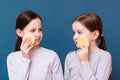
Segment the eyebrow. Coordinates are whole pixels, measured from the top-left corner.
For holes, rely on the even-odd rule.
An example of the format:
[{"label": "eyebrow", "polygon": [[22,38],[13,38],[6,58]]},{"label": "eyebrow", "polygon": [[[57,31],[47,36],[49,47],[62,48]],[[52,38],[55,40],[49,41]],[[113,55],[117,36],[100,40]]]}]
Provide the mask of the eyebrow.
[{"label": "eyebrow", "polygon": [[[35,27],[31,27],[30,29],[37,29]],[[40,29],[42,29],[42,27],[37,28]]]},{"label": "eyebrow", "polygon": [[83,30],[77,30],[77,32],[81,32]]}]

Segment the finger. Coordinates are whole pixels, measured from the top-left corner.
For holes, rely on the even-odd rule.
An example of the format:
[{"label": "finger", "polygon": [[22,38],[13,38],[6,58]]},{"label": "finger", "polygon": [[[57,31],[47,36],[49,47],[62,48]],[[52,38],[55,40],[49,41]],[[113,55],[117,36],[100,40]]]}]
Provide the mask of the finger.
[{"label": "finger", "polygon": [[25,38],[24,41],[22,38],[22,42],[25,43],[28,39],[29,38]]},{"label": "finger", "polygon": [[81,55],[83,51],[81,50],[83,49],[80,49],[76,52],[80,55]]},{"label": "finger", "polygon": [[81,45],[81,50],[84,51],[85,50],[85,46],[83,45]]},{"label": "finger", "polygon": [[28,48],[30,46],[31,40],[29,39],[25,39],[27,40],[23,43],[26,48]]},{"label": "finger", "polygon": [[33,45],[32,45],[28,47],[28,51],[29,51],[35,46]]},{"label": "finger", "polygon": [[22,41],[20,48],[22,50],[26,50],[29,46],[29,39],[24,39],[26,40]]},{"label": "finger", "polygon": [[31,45],[32,41],[29,37],[28,41],[29,47]]},{"label": "finger", "polygon": [[26,43],[28,39],[27,38],[24,40],[22,40],[21,46],[22,46]]}]

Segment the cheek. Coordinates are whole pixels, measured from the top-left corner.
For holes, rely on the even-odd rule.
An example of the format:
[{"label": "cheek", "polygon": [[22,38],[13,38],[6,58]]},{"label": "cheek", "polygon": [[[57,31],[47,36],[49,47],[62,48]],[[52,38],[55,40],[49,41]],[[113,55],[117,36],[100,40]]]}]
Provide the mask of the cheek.
[{"label": "cheek", "polygon": [[41,37],[43,37],[43,33],[41,31]]},{"label": "cheek", "polygon": [[40,38],[42,41],[43,35],[43,33],[40,34]]},{"label": "cheek", "polygon": [[76,45],[77,40],[73,35],[73,41]]},{"label": "cheek", "polygon": [[90,32],[87,36],[90,40],[94,37],[93,36]]},{"label": "cheek", "polygon": [[75,40],[75,35],[73,35],[73,40]]}]

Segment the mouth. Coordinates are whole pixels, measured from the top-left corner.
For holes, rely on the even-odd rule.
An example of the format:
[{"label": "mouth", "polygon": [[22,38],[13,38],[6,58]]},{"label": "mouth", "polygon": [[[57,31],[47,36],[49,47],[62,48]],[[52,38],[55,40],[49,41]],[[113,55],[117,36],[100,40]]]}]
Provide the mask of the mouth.
[{"label": "mouth", "polygon": [[76,46],[78,43],[78,41],[75,41]]},{"label": "mouth", "polygon": [[40,42],[40,39],[35,39],[35,42]]}]

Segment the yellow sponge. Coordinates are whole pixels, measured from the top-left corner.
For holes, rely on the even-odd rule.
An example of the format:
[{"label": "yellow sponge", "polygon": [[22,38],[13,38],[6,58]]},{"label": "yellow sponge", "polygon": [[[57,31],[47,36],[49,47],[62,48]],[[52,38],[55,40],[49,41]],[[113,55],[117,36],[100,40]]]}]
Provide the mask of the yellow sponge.
[{"label": "yellow sponge", "polygon": [[89,42],[87,38],[83,37],[81,38],[79,38],[77,44],[78,44],[78,48],[81,48],[83,45],[87,47],[89,46]]},{"label": "yellow sponge", "polygon": [[34,36],[32,34],[28,33],[26,33],[22,38],[23,41],[27,39],[30,39],[31,41],[30,45],[33,45],[35,41]]}]

